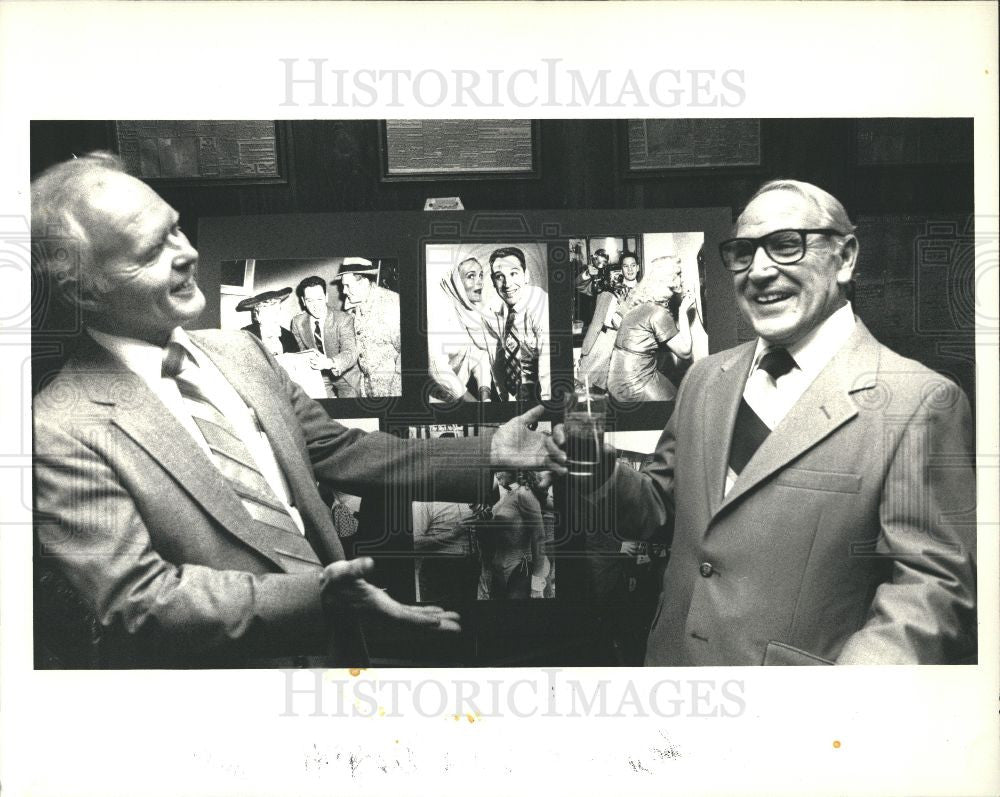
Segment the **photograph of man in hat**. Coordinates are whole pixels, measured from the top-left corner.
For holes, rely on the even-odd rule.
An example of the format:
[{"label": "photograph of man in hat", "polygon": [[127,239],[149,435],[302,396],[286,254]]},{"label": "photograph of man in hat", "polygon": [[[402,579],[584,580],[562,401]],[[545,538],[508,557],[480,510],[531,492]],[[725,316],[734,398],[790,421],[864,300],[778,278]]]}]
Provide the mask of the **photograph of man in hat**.
[{"label": "photograph of man in hat", "polygon": [[342,282],[345,297],[344,307],[353,314],[359,367],[361,371],[361,397],[397,396],[402,394],[400,357],[400,333],[399,294],[378,284],[379,267],[364,257],[345,257],[339,272],[330,282]]},{"label": "photograph of man in hat", "polygon": [[274,355],[299,352],[299,346],[292,332],[280,324],[281,303],[292,292],[290,286],[277,290],[269,290],[243,300],[236,305],[237,312],[251,312],[252,323],[241,328],[262,340],[269,352]]}]

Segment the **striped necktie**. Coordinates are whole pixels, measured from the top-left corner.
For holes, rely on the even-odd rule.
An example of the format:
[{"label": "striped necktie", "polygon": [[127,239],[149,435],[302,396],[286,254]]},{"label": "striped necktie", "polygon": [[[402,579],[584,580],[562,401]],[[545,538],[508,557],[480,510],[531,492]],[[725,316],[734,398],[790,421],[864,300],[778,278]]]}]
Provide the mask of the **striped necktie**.
[{"label": "striped necktie", "polygon": [[281,531],[301,535],[299,529],[260,471],[249,449],[232,424],[204,392],[201,369],[187,354],[186,349],[179,343],[171,342],[165,347],[162,368],[162,377],[174,379],[187,409],[208,445],[214,462],[253,518],[258,522]]},{"label": "striped necktie", "polygon": [[505,387],[508,394],[519,395],[522,372],[522,366],[520,354],[521,344],[514,328],[515,320],[515,312],[509,309],[505,326],[505,331],[503,343],[505,362]]},{"label": "striped necktie", "polygon": [[319,353],[325,355],[325,350],[322,331],[319,320],[315,318],[314,323],[314,330],[313,330],[315,346]]},{"label": "striped necktie", "polygon": [[[756,451],[772,431],[750,406],[745,399],[741,400],[734,428],[729,464],[734,473],[738,475],[750,460]],[[795,367],[795,361],[786,349],[778,347],[767,351],[760,360],[758,368],[766,372],[774,384],[779,378]]]}]

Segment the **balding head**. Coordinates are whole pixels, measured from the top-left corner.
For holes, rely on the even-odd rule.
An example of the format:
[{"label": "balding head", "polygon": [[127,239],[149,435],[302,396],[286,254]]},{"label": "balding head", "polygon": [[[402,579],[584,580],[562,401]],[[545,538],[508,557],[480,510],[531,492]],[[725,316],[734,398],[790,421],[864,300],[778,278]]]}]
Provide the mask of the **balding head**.
[{"label": "balding head", "polygon": [[196,283],[197,254],[178,227],[178,214],[149,186],[125,173],[119,160],[108,153],[95,153],[53,166],[37,178],[31,185],[33,249],[33,264],[40,274],[47,275],[58,294],[85,313],[88,326],[160,344],[176,326],[196,318],[204,307],[204,298]]}]

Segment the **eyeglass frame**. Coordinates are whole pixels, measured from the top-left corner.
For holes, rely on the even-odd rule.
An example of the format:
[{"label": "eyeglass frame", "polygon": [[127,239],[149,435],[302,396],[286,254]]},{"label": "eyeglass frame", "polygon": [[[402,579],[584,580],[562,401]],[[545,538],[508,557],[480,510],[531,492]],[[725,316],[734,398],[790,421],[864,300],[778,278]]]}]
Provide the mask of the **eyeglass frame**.
[{"label": "eyeglass frame", "polygon": [[[834,228],[814,228],[808,229],[782,228],[756,238],[742,237],[734,237],[721,242],[718,247],[721,260],[725,269],[731,273],[741,273],[747,270],[752,266],[757,250],[763,247],[768,257],[777,265],[795,265],[803,260],[808,250],[806,236],[811,234],[844,236],[848,235]],[[798,234],[802,244],[802,252],[795,260],[781,261],[774,258],[764,243],[767,238],[780,233],[788,233],[790,232]],[[726,257],[723,252],[724,247],[735,241],[748,241],[754,244],[750,262],[744,268],[732,268],[726,264]]]}]

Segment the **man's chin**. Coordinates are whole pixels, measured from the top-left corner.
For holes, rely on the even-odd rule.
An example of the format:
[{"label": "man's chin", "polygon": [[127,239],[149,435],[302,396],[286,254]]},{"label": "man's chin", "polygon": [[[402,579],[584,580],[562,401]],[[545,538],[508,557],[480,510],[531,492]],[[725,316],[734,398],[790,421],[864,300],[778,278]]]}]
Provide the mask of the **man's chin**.
[{"label": "man's chin", "polygon": [[200,316],[204,310],[206,305],[206,300],[204,295],[199,288],[196,288],[194,294],[189,298],[175,305],[176,315],[183,318],[178,323],[186,323],[194,320]]}]

